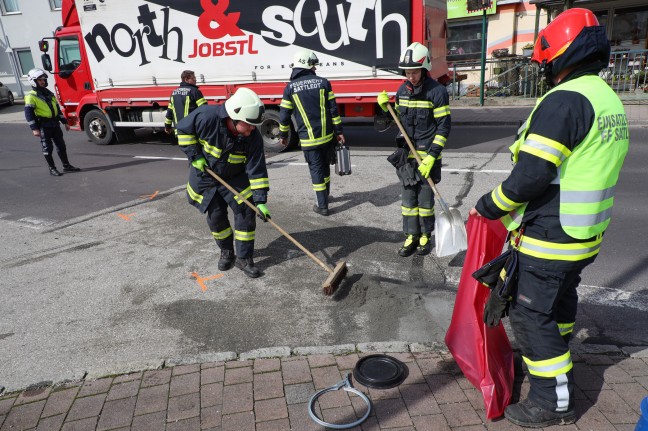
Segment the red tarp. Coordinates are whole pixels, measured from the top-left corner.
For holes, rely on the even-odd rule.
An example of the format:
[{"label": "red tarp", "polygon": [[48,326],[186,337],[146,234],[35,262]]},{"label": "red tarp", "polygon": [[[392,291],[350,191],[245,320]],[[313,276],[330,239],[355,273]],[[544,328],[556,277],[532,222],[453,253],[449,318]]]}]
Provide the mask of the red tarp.
[{"label": "red tarp", "polygon": [[487,418],[492,419],[502,415],[511,398],[514,377],[513,352],[504,328],[501,324],[494,328],[487,327],[483,322],[483,310],[490,291],[487,287],[483,286],[472,277],[472,273],[497,256],[502,252],[507,233],[501,222],[489,220],[483,217],[470,216],[467,223],[468,247],[456,297],[451,323],[445,337],[445,343],[467,379],[482,392]]}]

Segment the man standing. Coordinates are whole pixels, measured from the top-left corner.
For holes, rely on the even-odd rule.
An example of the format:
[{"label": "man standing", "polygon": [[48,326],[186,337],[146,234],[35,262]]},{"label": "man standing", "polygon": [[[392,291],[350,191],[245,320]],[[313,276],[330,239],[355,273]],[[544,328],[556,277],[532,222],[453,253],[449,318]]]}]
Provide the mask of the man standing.
[{"label": "man standing", "polygon": [[343,130],[334,93],[328,80],[315,74],[315,66],[319,64],[318,58],[312,50],[300,50],[295,54],[290,81],[285,88],[280,107],[280,131],[282,144],[286,146],[291,117],[294,110],[300,142],[311,176],[313,189],[316,195],[316,202],[313,208],[314,212],[324,216],[329,216],[330,173],[329,154],[336,141],[344,144]]},{"label": "man standing", "polygon": [[172,130],[172,124],[176,124],[199,106],[207,103],[203,95],[196,85],[196,77],[194,72],[190,70],[184,70],[181,75],[181,83],[179,87],[174,90],[171,96],[165,118],[165,133],[170,134]]},{"label": "man standing", "polygon": [[63,165],[63,172],[67,173],[80,171],[80,169],[71,165],[68,159],[63,134],[59,122],[65,125],[67,132],[70,128],[66,119],[63,115],[54,95],[47,87],[47,73],[41,69],[37,68],[28,71],[28,78],[33,90],[25,95],[25,103],[24,114],[33,135],[40,138],[43,154],[49,167],[49,173],[53,176],[63,175],[57,170],[52,153],[54,146],[56,146],[57,153]]},{"label": "man standing", "polygon": [[[405,71],[406,81],[401,85],[396,94],[396,110],[404,128],[422,160],[422,164],[417,168],[416,158],[407,151],[407,161],[399,167],[397,172],[402,184],[402,210],[403,230],[407,238],[397,253],[403,257],[408,257],[416,251],[418,255],[426,255],[430,253],[431,247],[430,237],[435,225],[434,202],[434,194],[426,179],[431,176],[435,184],[441,181],[441,153],[451,130],[451,120],[448,94],[445,88],[430,76],[431,62],[428,49],[420,43],[416,42],[408,46],[402,53],[398,67]],[[390,97],[384,91],[377,96],[377,102],[386,112]]]},{"label": "man standing", "polygon": [[[627,121],[623,106],[617,94],[597,75],[609,62],[610,48],[605,29],[588,9],[573,8],[563,12],[539,33],[532,57],[552,88],[536,105],[511,148],[515,165],[509,177],[491,192],[483,196],[469,213],[493,219],[501,219],[511,233],[511,243],[517,245],[519,257],[517,290],[513,292],[509,310],[510,322],[529,372],[530,389],[528,398],[506,408],[505,417],[521,427],[546,427],[556,424],[566,424],[575,422],[573,366],[568,343],[574,329],[578,299],[577,290],[582,269],[594,261],[599,251],[603,235],[610,221],[617,180],[629,145]],[[498,324],[508,303],[491,294],[484,311],[484,320]]]},{"label": "man standing", "polygon": [[[256,221],[254,211],[205,171],[206,167],[215,172],[246,199],[253,201],[262,214],[264,222],[271,217],[266,205],[269,182],[266,166],[262,138],[256,127],[263,122],[264,107],[260,99],[253,91],[246,88],[239,88],[224,104],[215,106],[203,105],[187,116],[177,124],[178,144],[191,163],[187,188],[188,202],[207,215],[207,223],[221,251],[218,268],[223,271],[229,270],[235,265],[249,277],[255,278],[261,275],[253,260]],[[234,216],[234,232],[228,219],[228,206],[232,209]]]}]

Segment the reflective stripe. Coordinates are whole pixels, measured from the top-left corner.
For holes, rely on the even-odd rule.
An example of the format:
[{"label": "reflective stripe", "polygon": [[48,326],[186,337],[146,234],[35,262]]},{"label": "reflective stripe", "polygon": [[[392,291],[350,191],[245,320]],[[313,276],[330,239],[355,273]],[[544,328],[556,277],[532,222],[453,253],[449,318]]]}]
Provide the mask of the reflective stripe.
[{"label": "reflective stripe", "polygon": [[[602,240],[602,235],[600,235],[593,241],[577,243],[555,243],[536,239],[523,235],[519,244],[519,251],[525,254],[544,259],[549,259],[571,261],[577,261],[585,259],[595,255],[599,252]],[[510,243],[514,244],[518,234],[518,231],[512,231]]]},{"label": "reflective stripe", "polygon": [[[307,131],[309,137],[309,141],[316,139],[315,138],[313,132],[312,126],[311,126],[305,111],[297,94],[293,94],[295,104],[297,107],[298,111],[299,111]],[[303,139],[302,142],[303,144]]]},{"label": "reflective stripe", "polygon": [[[418,155],[419,155],[422,159],[428,156],[428,154],[426,151],[422,150],[417,150]],[[411,152],[408,154],[408,158],[415,158],[413,154]],[[441,158],[440,156],[439,159]]]},{"label": "reflective stripe", "polygon": [[235,240],[244,241],[254,241],[255,239],[255,231],[243,231],[235,230],[234,233],[234,238]]},{"label": "reflective stripe", "polygon": [[523,204],[522,203],[516,202],[508,198],[504,193],[502,189],[502,184],[501,184],[491,192],[491,197],[496,206],[503,211],[511,212],[516,208]]},{"label": "reflective stripe", "polygon": [[312,186],[313,190],[317,192],[318,191],[325,191],[326,189],[326,183],[319,183],[317,184],[313,183]]},{"label": "reflective stripe", "polygon": [[331,90],[328,94],[328,100],[331,101],[329,100],[333,100],[335,99],[335,95],[334,94]]},{"label": "reflective stripe", "polygon": [[198,204],[202,204],[203,196],[194,191],[192,187],[191,187],[189,183],[187,183],[187,187],[186,188],[188,196],[194,201],[198,203]]},{"label": "reflective stripe", "polygon": [[28,122],[28,125],[35,125],[37,122],[34,120],[32,120]]},{"label": "reflective stripe", "polygon": [[558,323],[557,325],[561,336],[563,336],[572,332],[573,332],[574,326],[575,326],[575,322],[570,322],[572,323]]},{"label": "reflective stripe", "polygon": [[516,134],[518,135],[516,136],[522,136],[522,134],[526,131],[528,124],[528,118],[518,129]]},{"label": "reflective stripe", "polygon": [[185,98],[183,118],[189,115],[190,103],[191,99],[188,97]]},{"label": "reflective stripe", "polygon": [[243,155],[229,154],[227,162],[233,164],[242,164],[246,162],[247,158],[245,155]]},{"label": "reflective stripe", "polygon": [[222,151],[220,148],[213,146],[208,143],[208,141],[200,139],[199,141],[202,145],[204,150],[205,151],[216,158],[220,158]]},{"label": "reflective stripe", "polygon": [[192,135],[188,135],[178,134],[178,145],[183,146],[185,146],[197,144],[197,140],[196,136]]},{"label": "reflective stripe", "polygon": [[332,124],[337,125],[337,124],[341,124],[341,122],[342,122],[340,117],[338,116],[332,118]]},{"label": "reflective stripe", "polygon": [[327,184],[330,183],[330,175],[329,177],[325,177],[324,181],[326,185]]},{"label": "reflective stripe", "polygon": [[419,214],[419,208],[410,208],[402,206],[401,207],[402,215],[405,216],[418,216]]},{"label": "reflective stripe", "polygon": [[250,179],[251,188],[252,190],[265,189],[269,188],[269,178],[258,178],[256,179]]},{"label": "reflective stripe", "polygon": [[509,231],[515,229],[521,225],[523,218],[524,213],[528,203],[525,203],[520,206],[506,215],[501,218],[502,222]]},{"label": "reflective stripe", "polygon": [[[240,192],[238,193],[246,200],[248,199],[253,195],[251,187],[247,187],[247,188],[243,190]],[[237,203],[240,204],[243,202],[239,197],[235,195],[234,198]]]},{"label": "reflective stripe", "polygon": [[301,139],[300,141],[302,148],[305,147],[311,147],[321,145],[329,142],[333,137],[333,132],[328,135],[320,138],[312,139]]},{"label": "reflective stripe", "polygon": [[35,106],[34,104],[30,103],[24,103],[26,104],[23,106],[28,107],[34,108]]},{"label": "reflective stripe", "polygon": [[608,188],[600,190],[580,191],[565,191],[561,190],[560,195],[560,199],[561,203],[597,203],[615,197],[615,186],[613,186]]},{"label": "reflective stripe", "polygon": [[570,214],[560,213],[560,220],[562,227],[587,227],[594,226],[600,223],[602,223],[610,219],[612,211],[612,206],[598,213],[594,214]]},{"label": "reflective stripe", "polygon": [[441,118],[445,116],[450,115],[450,109],[449,105],[446,105],[441,107],[437,108],[433,111],[435,119]]},{"label": "reflective stripe", "polygon": [[556,388],[557,406],[556,411],[559,412],[567,411],[569,407],[570,396],[568,386],[568,379],[566,374],[561,374],[556,377]]},{"label": "reflective stripe", "polygon": [[447,138],[441,135],[436,135],[434,138],[433,143],[442,147],[444,147],[447,140]]},{"label": "reflective stripe", "polygon": [[322,136],[326,135],[326,106],[325,91],[324,89],[320,89],[319,94],[320,92],[320,122],[322,130]]},{"label": "reflective stripe", "polygon": [[202,98],[201,98],[196,101],[196,105],[199,107],[202,106],[202,105],[207,103],[206,99],[204,97]]},{"label": "reflective stripe", "polygon": [[536,134],[529,134],[524,142],[521,146],[519,151],[530,153],[546,160],[558,166],[571,154],[571,150],[559,142]]},{"label": "reflective stripe", "polygon": [[290,126],[288,125],[284,125],[280,124],[279,127],[280,131],[283,132],[288,132],[290,130]]},{"label": "reflective stripe", "polygon": [[290,100],[282,99],[280,104],[280,108],[281,107],[288,109],[293,109],[293,105],[291,101]]},{"label": "reflective stripe", "polygon": [[568,372],[573,368],[570,352],[568,351],[564,354],[554,358],[537,361],[533,361],[523,355],[523,358],[531,375],[542,377],[555,377]]},{"label": "reflective stripe", "polygon": [[401,99],[400,102],[400,106],[402,106],[410,108],[417,108],[432,109],[434,108],[434,104],[432,102],[428,101],[411,100],[407,99]]},{"label": "reflective stripe", "polygon": [[212,232],[213,237],[218,240],[222,240],[227,238],[232,235],[232,231],[231,227],[229,227],[219,232]]},{"label": "reflective stripe", "polygon": [[434,215],[434,208],[423,208],[419,207],[419,216],[422,217],[429,217]]}]

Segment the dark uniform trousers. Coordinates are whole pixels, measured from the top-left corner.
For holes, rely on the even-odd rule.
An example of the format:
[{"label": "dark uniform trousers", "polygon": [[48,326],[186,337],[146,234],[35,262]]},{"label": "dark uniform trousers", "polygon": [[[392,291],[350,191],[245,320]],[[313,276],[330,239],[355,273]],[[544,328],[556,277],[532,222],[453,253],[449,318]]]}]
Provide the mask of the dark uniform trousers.
[{"label": "dark uniform trousers", "polygon": [[63,133],[57,122],[49,122],[53,124],[45,124],[40,126],[40,137],[43,154],[49,166],[51,167],[55,165],[52,155],[53,148],[56,147],[56,151],[64,166],[69,165]]},{"label": "dark uniform trousers", "polygon": [[[527,360],[537,364],[544,369],[552,368],[559,370],[569,364],[568,369],[554,376],[546,377],[531,372],[527,375],[531,381],[529,397],[545,408],[551,411],[566,411],[574,408],[574,380],[568,343],[572,333],[576,317],[578,297],[576,289],[581,280],[580,273],[591,261],[568,263],[535,258],[519,253],[519,276],[517,290],[509,310],[510,323],[528,368],[534,368]],[[547,358],[553,358],[553,364],[546,364]]]},{"label": "dark uniform trousers", "polygon": [[[416,173],[420,180],[414,185],[403,186],[401,193],[402,216],[403,220],[403,232],[407,235],[411,235],[430,234],[434,229],[435,220],[434,207],[434,194],[426,179],[420,179],[420,175]],[[407,163],[414,163],[414,170],[418,165],[414,159],[410,159]]]},{"label": "dark uniform trousers", "polygon": [[317,146],[315,148],[304,150],[304,156],[309,168],[313,189],[315,191],[317,204],[321,208],[328,208],[328,199],[330,192],[330,179],[329,146],[334,145],[332,141],[326,144]]}]

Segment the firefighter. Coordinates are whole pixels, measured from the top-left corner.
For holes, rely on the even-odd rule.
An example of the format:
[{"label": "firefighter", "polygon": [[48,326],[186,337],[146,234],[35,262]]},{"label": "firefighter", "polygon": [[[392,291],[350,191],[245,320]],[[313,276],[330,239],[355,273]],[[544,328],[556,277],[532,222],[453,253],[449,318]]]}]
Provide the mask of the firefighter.
[{"label": "firefighter", "polygon": [[[264,222],[271,217],[266,205],[269,182],[264,153],[262,138],[256,127],[263,122],[264,106],[256,93],[246,88],[239,88],[223,105],[202,105],[177,124],[178,143],[191,164],[186,190],[189,203],[207,215],[207,223],[221,252],[218,264],[219,270],[226,271],[235,265],[252,279],[261,275],[253,260],[256,221],[254,211],[205,171],[206,166],[220,176],[245,198],[253,202],[259,210]],[[228,219],[228,205],[234,214],[234,231]]]},{"label": "firefighter", "polygon": [[52,153],[54,146],[63,165],[63,172],[67,173],[80,171],[80,169],[71,165],[68,159],[64,138],[59,122],[65,125],[66,132],[71,129],[63,114],[54,94],[47,87],[47,73],[41,69],[35,68],[28,71],[28,78],[33,90],[26,94],[24,113],[29,126],[34,136],[40,138],[43,154],[49,167],[49,173],[53,176],[62,176],[56,167]]},{"label": "firefighter", "polygon": [[308,165],[312,181],[312,186],[317,199],[312,211],[324,216],[329,216],[330,174],[330,158],[335,146],[335,142],[345,143],[342,126],[334,93],[328,80],[315,74],[316,67],[319,63],[318,58],[313,51],[304,49],[297,52],[291,65],[292,70],[290,81],[285,88],[280,106],[280,130],[281,142],[285,147],[288,143],[287,139],[290,128],[291,116],[294,112],[301,147]]},{"label": "firefighter", "polygon": [[[417,167],[416,159],[409,151],[402,137],[396,141],[404,160],[400,163],[395,163],[402,186],[402,203],[401,207],[404,233],[407,238],[397,253],[403,257],[408,257],[415,252],[419,255],[428,255],[431,249],[431,235],[435,225],[434,202],[434,194],[427,180],[430,176],[435,184],[441,181],[441,153],[451,130],[451,119],[448,94],[445,87],[430,77],[431,62],[428,49],[423,45],[415,41],[402,52],[398,67],[404,71],[406,79],[397,91],[395,101],[396,109],[404,128],[422,160],[422,164]],[[390,97],[384,91],[377,96],[377,102],[385,112]]]},{"label": "firefighter", "polygon": [[[528,370],[530,389],[527,399],[505,408],[505,416],[512,422],[523,427],[546,427],[556,424],[566,424],[575,422],[573,365],[568,343],[574,329],[581,271],[595,260],[600,248],[603,235],[610,221],[617,180],[629,146],[628,127],[623,105],[616,94],[597,74],[609,63],[610,47],[605,30],[592,12],[586,9],[572,8],[558,15],[538,36],[532,57],[552,89],[541,99],[519,131],[511,150],[515,164],[508,178],[489,193],[481,197],[469,214],[503,220],[519,250],[517,291],[513,294],[509,309],[510,322]],[[498,324],[508,303],[489,299],[483,317]]]},{"label": "firefighter", "polygon": [[196,85],[196,77],[194,72],[190,70],[186,70],[181,73],[181,85],[173,91],[169,101],[168,107],[165,118],[165,132],[170,135],[173,129],[171,124],[176,124],[199,106],[207,103],[202,93]]}]

